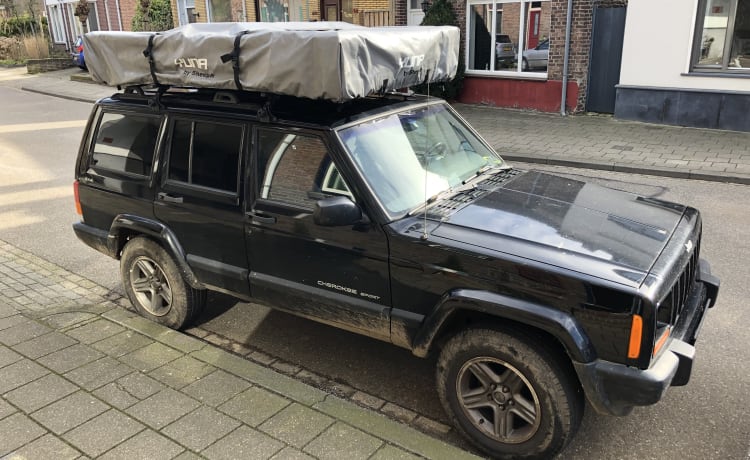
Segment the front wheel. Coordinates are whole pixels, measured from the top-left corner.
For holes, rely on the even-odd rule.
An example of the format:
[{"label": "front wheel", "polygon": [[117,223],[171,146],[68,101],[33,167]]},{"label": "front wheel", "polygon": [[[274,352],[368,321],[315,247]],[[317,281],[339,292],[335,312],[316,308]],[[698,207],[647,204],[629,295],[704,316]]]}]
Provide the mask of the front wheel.
[{"label": "front wheel", "polygon": [[448,340],[439,358],[437,373],[437,383],[440,399],[454,426],[483,451],[495,458],[550,458],[565,447],[577,430],[583,414],[584,400],[580,386],[568,365],[553,352],[538,344],[542,342],[518,333],[512,333],[489,329],[468,329]]},{"label": "front wheel", "polygon": [[129,241],[124,247],[120,264],[122,281],[128,298],[139,313],[149,319],[174,329],[179,329],[185,326],[201,312],[206,300],[206,291],[192,288],[182,277],[175,263],[163,247],[151,240],[143,237],[138,237]]},{"label": "front wheel", "polygon": [[522,71],[528,71],[529,69],[529,64],[527,59],[525,58],[523,58],[522,63]]}]

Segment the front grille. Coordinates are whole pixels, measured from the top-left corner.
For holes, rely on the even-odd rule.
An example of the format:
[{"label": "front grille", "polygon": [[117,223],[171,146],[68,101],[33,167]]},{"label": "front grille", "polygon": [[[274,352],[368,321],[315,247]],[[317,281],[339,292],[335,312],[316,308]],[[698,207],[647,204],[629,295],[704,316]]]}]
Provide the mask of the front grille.
[{"label": "front grille", "polygon": [[657,314],[657,322],[669,325],[675,325],[685,306],[688,297],[696,280],[696,276],[699,259],[700,247],[700,237],[694,246],[693,252],[687,264],[669,293],[660,303]]}]

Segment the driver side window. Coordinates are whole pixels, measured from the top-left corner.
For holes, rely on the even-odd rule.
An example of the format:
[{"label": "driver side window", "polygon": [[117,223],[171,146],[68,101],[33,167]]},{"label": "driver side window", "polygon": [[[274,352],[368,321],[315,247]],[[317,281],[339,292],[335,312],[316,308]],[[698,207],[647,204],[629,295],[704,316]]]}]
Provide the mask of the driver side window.
[{"label": "driver side window", "polygon": [[350,190],[331,159],[325,144],[320,138],[314,136],[269,129],[259,129],[258,134],[258,181],[260,185],[259,198],[282,203],[305,209],[312,209],[316,201],[326,196],[341,195],[352,197]]}]

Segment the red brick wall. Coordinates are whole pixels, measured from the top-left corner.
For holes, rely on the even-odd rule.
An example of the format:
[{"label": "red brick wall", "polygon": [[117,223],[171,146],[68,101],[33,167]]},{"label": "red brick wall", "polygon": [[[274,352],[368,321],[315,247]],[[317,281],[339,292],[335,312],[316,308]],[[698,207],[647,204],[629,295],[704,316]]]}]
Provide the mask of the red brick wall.
[{"label": "red brick wall", "polygon": [[[122,23],[124,31],[132,31],[132,20],[135,14],[136,9],[136,5],[138,0],[120,0],[120,6]],[[200,0],[196,1],[196,5],[197,4]]]},{"label": "red brick wall", "polygon": [[[568,79],[577,92],[572,112],[584,111],[588,73],[588,65],[592,26],[593,10],[596,6],[611,7],[627,6],[627,0],[573,0],[573,9]],[[542,3],[542,27],[539,37],[546,36],[550,38],[550,48],[548,72],[548,82],[560,89],[563,75],[563,63],[567,7],[567,0],[552,0]],[[481,82],[477,81],[472,86],[472,91],[487,91],[493,87],[500,87],[496,92],[507,94],[506,88],[519,88],[518,82],[513,79],[494,78],[490,79],[483,78]],[[520,4],[503,4],[503,33],[518,37],[518,15]],[[466,12],[466,0],[451,0],[461,28],[461,51],[465,50]],[[405,0],[398,0],[396,4],[397,19],[401,17],[405,25],[406,5]],[[467,98],[462,94],[462,100],[474,100],[480,96],[477,92]],[[488,93],[483,99],[490,101],[494,95]],[[546,95],[552,96],[554,91],[543,90]],[[522,103],[513,105],[534,108]],[[528,88],[542,89],[537,85],[532,85]],[[545,103],[543,107],[549,107],[549,103]],[[501,100],[507,100],[504,96]],[[549,29],[545,28],[548,23]]]}]

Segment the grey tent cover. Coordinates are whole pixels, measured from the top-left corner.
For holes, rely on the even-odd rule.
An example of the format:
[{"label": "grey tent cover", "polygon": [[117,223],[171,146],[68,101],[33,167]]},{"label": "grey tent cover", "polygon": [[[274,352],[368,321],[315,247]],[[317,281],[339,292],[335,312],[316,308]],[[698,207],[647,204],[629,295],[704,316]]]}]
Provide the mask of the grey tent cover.
[{"label": "grey tent cover", "polygon": [[128,86],[153,84],[224,89],[241,89],[336,101],[344,101],[382,91],[393,91],[427,81],[434,82],[446,81],[455,76],[458,63],[459,31],[456,27],[436,26],[368,28],[340,22],[282,23],[223,23],[191,24],[163,32],[90,32],[83,37],[87,66],[95,81],[112,85]]}]

